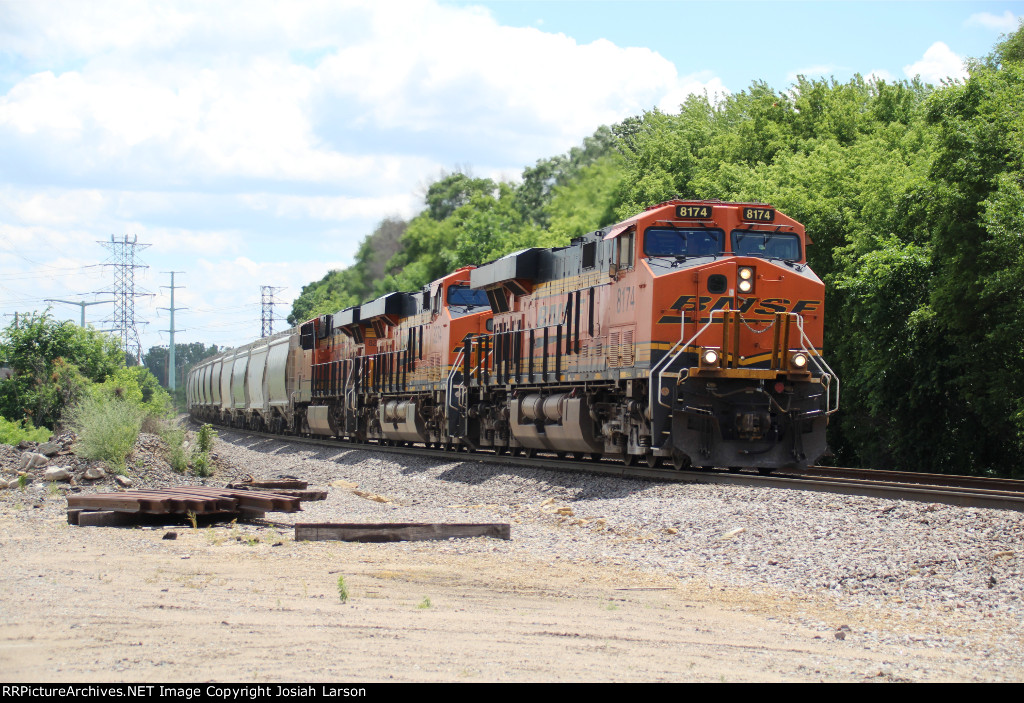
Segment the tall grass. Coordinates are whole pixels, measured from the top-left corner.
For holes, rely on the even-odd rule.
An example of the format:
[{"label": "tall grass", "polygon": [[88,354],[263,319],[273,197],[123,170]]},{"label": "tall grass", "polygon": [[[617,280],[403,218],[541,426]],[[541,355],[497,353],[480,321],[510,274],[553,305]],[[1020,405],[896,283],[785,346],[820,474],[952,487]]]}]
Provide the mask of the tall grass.
[{"label": "tall grass", "polygon": [[78,436],[75,452],[86,459],[106,461],[116,473],[124,473],[126,466],[126,458],[132,450],[147,412],[139,404],[126,400],[92,396],[85,396],[72,410],[68,418],[68,424]]}]

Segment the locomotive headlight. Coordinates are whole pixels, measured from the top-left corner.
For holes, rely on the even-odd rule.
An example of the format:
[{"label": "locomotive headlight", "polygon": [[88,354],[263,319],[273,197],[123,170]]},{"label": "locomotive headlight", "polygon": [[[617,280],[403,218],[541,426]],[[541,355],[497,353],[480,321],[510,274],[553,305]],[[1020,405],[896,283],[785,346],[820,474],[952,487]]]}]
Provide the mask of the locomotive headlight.
[{"label": "locomotive headlight", "polygon": [[753,268],[744,266],[738,268],[738,288],[741,293],[749,293],[753,291],[754,284],[755,272]]},{"label": "locomotive headlight", "polygon": [[806,354],[802,353],[794,353],[791,358],[791,362],[792,366],[799,370],[802,370],[806,368],[808,362],[808,358]]},{"label": "locomotive headlight", "polygon": [[706,349],[702,352],[701,357],[702,363],[706,366],[717,366],[719,361],[720,355],[718,351],[713,349]]}]

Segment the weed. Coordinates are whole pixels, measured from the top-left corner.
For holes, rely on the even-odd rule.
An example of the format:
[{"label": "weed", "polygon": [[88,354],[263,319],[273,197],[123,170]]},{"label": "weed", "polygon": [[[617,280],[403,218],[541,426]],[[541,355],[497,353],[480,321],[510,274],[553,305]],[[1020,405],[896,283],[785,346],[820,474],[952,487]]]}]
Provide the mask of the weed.
[{"label": "weed", "polygon": [[212,449],[213,445],[213,441],[218,437],[217,433],[210,424],[204,424],[199,430],[197,438],[197,444],[199,451],[205,454],[209,453]]},{"label": "weed", "polygon": [[339,575],[337,583],[337,586],[340,603],[347,603],[349,596],[349,591],[343,575]]},{"label": "weed", "polygon": [[194,455],[191,464],[192,468],[192,472],[195,476],[202,477],[208,477],[212,475],[213,471],[213,466],[208,454],[204,453],[197,454],[199,455]]},{"label": "weed", "polygon": [[619,606],[613,603],[610,603],[606,605],[605,609],[609,611],[615,611],[619,609]]},{"label": "weed", "polygon": [[51,497],[55,497],[60,495],[60,491],[59,487],[56,482],[49,482],[47,488],[47,492]]},{"label": "weed", "polygon": [[29,479],[27,474],[20,474],[17,481],[18,487],[21,491],[25,490],[28,483]]},{"label": "weed", "polygon": [[186,516],[193,529],[198,529],[197,516],[195,512],[190,510],[191,511],[187,511]]},{"label": "weed", "polygon": [[181,429],[176,427],[170,427],[163,432],[162,436],[169,449],[168,461],[174,471],[179,473],[183,473],[187,471],[189,462],[189,457],[184,445],[185,432]]},{"label": "weed", "polygon": [[78,433],[78,441],[75,447],[76,453],[85,458],[106,461],[116,473],[124,474],[127,457],[134,445],[142,424],[145,412],[137,403],[113,398],[86,396],[70,413],[68,425]]},{"label": "weed", "polygon": [[418,609],[428,609],[432,607],[432,604],[428,596],[423,598],[423,599],[417,606]]},{"label": "weed", "polygon": [[215,531],[212,527],[208,526],[205,531],[207,539],[211,545],[218,546],[224,543],[224,538]]}]

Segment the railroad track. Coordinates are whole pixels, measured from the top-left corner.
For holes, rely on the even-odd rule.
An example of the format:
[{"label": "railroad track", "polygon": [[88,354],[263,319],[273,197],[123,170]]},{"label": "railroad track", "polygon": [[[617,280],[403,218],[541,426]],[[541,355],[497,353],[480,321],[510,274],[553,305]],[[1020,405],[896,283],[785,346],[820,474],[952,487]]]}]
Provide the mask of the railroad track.
[{"label": "railroad track", "polygon": [[704,471],[627,466],[613,459],[560,459],[553,455],[540,454],[529,458],[484,452],[448,451],[418,447],[357,443],[339,440],[273,434],[220,427],[221,431],[253,437],[335,449],[357,449],[434,458],[438,460],[471,461],[631,478],[710,484],[721,484],[801,490],[983,508],[1024,511],[1024,481],[1019,480],[816,466],[801,470],[784,470],[768,475],[720,470]]}]

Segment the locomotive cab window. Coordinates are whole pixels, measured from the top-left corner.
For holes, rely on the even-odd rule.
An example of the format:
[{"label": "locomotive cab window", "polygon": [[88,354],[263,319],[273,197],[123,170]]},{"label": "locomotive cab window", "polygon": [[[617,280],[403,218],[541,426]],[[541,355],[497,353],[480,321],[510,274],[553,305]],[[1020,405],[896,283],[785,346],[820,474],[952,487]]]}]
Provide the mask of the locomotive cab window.
[{"label": "locomotive cab window", "polygon": [[651,227],[644,232],[644,253],[648,256],[681,256],[685,257],[714,256],[723,253],[724,233],[720,230],[697,228],[699,229],[681,229],[665,227]]},{"label": "locomotive cab window", "polygon": [[798,235],[790,233],[780,233],[765,231],[734,230],[731,234],[733,254],[741,256],[750,256],[791,261],[799,261],[801,257],[801,247]]},{"label": "locomotive cab window", "polygon": [[616,240],[616,262],[620,270],[632,268],[634,264],[634,233],[630,232],[627,234],[620,234]]},{"label": "locomotive cab window", "polygon": [[453,315],[459,313],[464,314],[482,307],[490,307],[490,302],[486,291],[471,289],[467,284],[453,284],[447,288],[447,304]]}]

